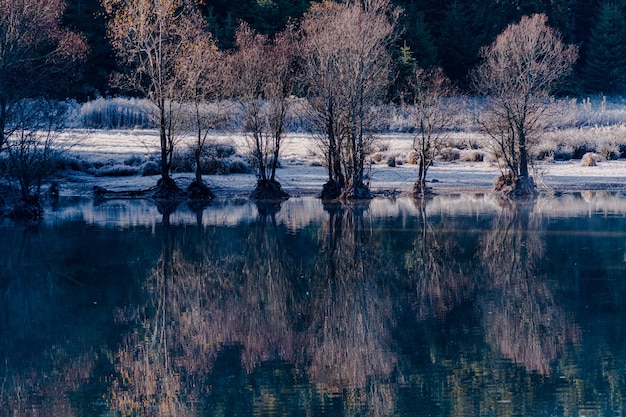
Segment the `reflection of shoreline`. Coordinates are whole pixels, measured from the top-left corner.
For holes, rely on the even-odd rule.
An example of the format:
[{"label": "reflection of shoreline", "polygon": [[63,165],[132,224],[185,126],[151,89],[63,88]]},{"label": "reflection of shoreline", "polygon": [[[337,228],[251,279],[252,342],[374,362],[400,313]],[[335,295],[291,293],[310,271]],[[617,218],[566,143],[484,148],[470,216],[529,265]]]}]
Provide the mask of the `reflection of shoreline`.
[{"label": "reflection of shoreline", "polygon": [[[83,221],[88,224],[106,228],[130,228],[140,226],[153,228],[161,222],[162,217],[155,203],[148,200],[109,200],[95,206],[91,199],[62,198],[60,203],[53,209],[46,210],[44,222],[51,225],[66,221]],[[560,195],[559,197],[543,196],[537,199],[534,212],[546,218],[588,216],[593,214],[612,215],[626,215],[626,200],[621,193],[601,192],[584,192]],[[428,216],[473,216],[489,214],[496,215],[500,210],[496,194],[467,194],[437,195],[428,201]],[[251,223],[257,220],[258,210],[254,203],[246,199],[216,201],[203,210],[201,218],[203,226],[232,226],[242,223]],[[321,200],[313,197],[290,198],[282,204],[282,208],[276,215],[276,222],[287,226],[289,230],[296,231],[310,224],[324,221],[324,214]],[[395,216],[420,216],[419,210],[410,197],[401,197],[396,199],[384,198],[376,198],[369,203],[367,210],[369,217],[373,219]],[[181,204],[170,218],[170,223],[194,225],[198,224],[198,216],[185,204]]]}]

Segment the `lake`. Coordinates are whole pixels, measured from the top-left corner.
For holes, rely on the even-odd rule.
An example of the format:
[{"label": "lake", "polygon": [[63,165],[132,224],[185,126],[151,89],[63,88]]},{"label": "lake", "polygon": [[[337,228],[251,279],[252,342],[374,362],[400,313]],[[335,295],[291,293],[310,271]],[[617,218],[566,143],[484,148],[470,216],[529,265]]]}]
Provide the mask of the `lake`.
[{"label": "lake", "polygon": [[325,204],[315,198],[293,198],[281,204],[256,205],[248,200],[214,202],[205,208],[159,207],[149,201],[65,199],[50,207],[39,225],[16,225],[5,219],[0,226],[0,415],[5,416],[526,416],[626,416],[626,196],[608,193],[574,193],[513,204],[488,195],[442,195],[420,204],[408,199],[379,199],[355,205]]}]

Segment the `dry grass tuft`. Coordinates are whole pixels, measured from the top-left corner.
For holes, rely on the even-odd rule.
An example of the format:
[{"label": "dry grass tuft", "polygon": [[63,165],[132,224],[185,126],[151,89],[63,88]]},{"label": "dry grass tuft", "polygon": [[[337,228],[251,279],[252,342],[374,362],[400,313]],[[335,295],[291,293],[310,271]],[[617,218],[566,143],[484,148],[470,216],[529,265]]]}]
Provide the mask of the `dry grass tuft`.
[{"label": "dry grass tuft", "polygon": [[599,162],[603,159],[602,158],[599,154],[592,152],[588,152],[583,155],[583,156],[581,160],[581,166],[586,167],[596,166],[598,162]]}]

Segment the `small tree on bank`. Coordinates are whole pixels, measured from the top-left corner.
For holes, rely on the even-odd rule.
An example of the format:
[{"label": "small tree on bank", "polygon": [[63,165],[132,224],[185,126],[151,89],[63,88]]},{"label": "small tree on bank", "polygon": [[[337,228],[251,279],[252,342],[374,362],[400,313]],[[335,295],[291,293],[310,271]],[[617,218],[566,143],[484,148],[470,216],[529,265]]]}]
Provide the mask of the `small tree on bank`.
[{"label": "small tree on bank", "polygon": [[74,72],[87,53],[87,47],[82,36],[61,27],[65,4],[62,0],[0,0],[0,152],[6,151],[10,178],[17,178],[20,186],[22,214],[28,217],[36,217],[42,213],[38,200],[41,182],[48,170],[48,159],[52,135],[64,113],[63,105],[47,99],[63,94],[64,88],[71,83]]},{"label": "small tree on bank", "polygon": [[395,37],[395,24],[398,12],[385,0],[349,2],[339,4],[328,1],[313,5],[310,11],[306,14],[302,25],[305,37],[306,81],[313,120],[323,132],[321,141],[323,153],[329,169],[329,179],[322,192],[322,198],[330,199],[339,197],[359,199],[372,197],[369,188],[364,184],[365,170],[365,157],[370,152],[374,139],[375,125],[379,120],[372,110],[384,96],[391,79],[391,60],[388,50]]},{"label": "small tree on bank", "polygon": [[481,54],[483,61],[473,74],[474,85],[479,93],[486,96],[487,104],[479,118],[479,124],[482,129],[492,140],[498,157],[503,164],[503,173],[495,188],[510,195],[536,195],[535,187],[529,172],[531,149],[542,129],[543,117],[549,105],[549,99],[555,85],[569,73],[577,57],[577,47],[563,43],[558,32],[547,26],[547,17],[541,13],[530,17],[524,16],[519,23],[509,25],[496,39],[492,44],[482,49]]},{"label": "small tree on bank", "polygon": [[[211,189],[202,179],[202,157],[205,151],[210,132],[222,124],[227,117],[229,107],[222,102],[224,86],[224,53],[218,50],[216,43],[211,33],[204,30],[203,17],[197,12],[188,17],[196,21],[187,28],[189,42],[183,45],[181,51],[176,60],[176,72],[180,74],[179,83],[179,88],[190,104],[186,117],[189,124],[188,129],[192,131],[195,138],[193,149],[195,164],[195,179],[189,186],[187,190],[190,198],[194,200],[209,200],[214,197]],[[213,103],[212,109],[207,109],[207,103]]]},{"label": "small tree on bank", "polygon": [[417,67],[408,81],[409,91],[412,98],[412,105],[409,109],[410,119],[416,132],[413,141],[413,150],[417,153],[418,163],[418,177],[413,188],[413,196],[421,199],[432,191],[426,186],[426,175],[444,141],[447,136],[453,116],[454,106],[451,102],[455,90],[449,80],[440,68],[427,71]]},{"label": "small tree on bank", "polygon": [[154,115],[159,131],[161,166],[161,175],[155,197],[160,198],[177,197],[181,192],[170,175],[171,164],[177,136],[180,130],[182,106],[186,98],[187,89],[181,88],[181,79],[185,77],[180,71],[179,61],[187,46],[194,42],[194,35],[200,30],[197,26],[202,20],[194,17],[198,12],[193,4],[185,0],[101,0],[109,19],[108,28],[111,41],[119,59],[128,70],[116,80],[123,87],[140,92],[153,104],[155,111]]},{"label": "small tree on bank", "polygon": [[13,108],[13,115],[12,120],[15,124],[15,128],[7,139],[5,145],[7,176],[9,182],[16,181],[20,191],[20,200],[9,213],[9,217],[27,219],[33,219],[39,217],[44,213],[39,201],[44,181],[58,170],[58,158],[62,150],[58,140],[59,135],[65,127],[65,123],[68,115],[68,107],[63,103],[48,99],[28,99],[16,104]]},{"label": "small tree on bank", "polygon": [[285,123],[295,78],[295,67],[296,47],[295,36],[291,27],[276,35],[273,41],[251,29],[247,24],[243,23],[238,29],[236,37],[237,51],[231,56],[230,65],[233,94],[240,106],[243,116],[243,127],[248,139],[250,156],[257,178],[257,185],[251,196],[255,199],[280,199],[288,197],[275,177],[285,136]]}]

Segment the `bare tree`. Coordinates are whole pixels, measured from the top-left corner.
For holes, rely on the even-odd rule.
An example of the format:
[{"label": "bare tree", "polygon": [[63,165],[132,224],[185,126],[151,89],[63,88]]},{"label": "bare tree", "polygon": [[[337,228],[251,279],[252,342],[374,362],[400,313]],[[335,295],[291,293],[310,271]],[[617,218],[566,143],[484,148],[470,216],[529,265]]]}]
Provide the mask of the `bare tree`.
[{"label": "bare tree", "polygon": [[176,197],[181,192],[170,175],[171,162],[178,132],[180,128],[182,105],[185,99],[185,90],[180,88],[181,73],[177,69],[179,58],[189,44],[194,41],[188,37],[196,31],[189,30],[201,21],[192,17],[197,11],[192,3],[180,0],[101,0],[105,10],[109,17],[109,36],[120,61],[129,70],[117,80],[121,85],[140,92],[151,101],[155,109],[155,116],[159,130],[161,161],[161,175],[155,197],[162,198]]},{"label": "bare tree", "polygon": [[59,154],[63,152],[63,147],[59,145],[58,136],[65,127],[68,106],[52,99],[37,99],[23,100],[13,106],[12,119],[15,127],[5,143],[7,178],[9,182],[16,181],[21,194],[21,198],[9,213],[9,217],[25,219],[35,219],[43,215],[43,210],[39,202],[43,181],[55,173],[58,167],[57,163]]},{"label": "bare tree", "polygon": [[256,199],[277,198],[289,197],[282,189],[275,176],[281,150],[285,137],[285,126],[290,99],[295,79],[295,36],[291,27],[276,35],[272,43],[264,36],[253,31],[246,23],[242,23],[238,29],[236,38],[237,50],[231,57],[231,71],[233,92],[242,110],[244,120],[243,127],[248,136],[250,154],[258,182],[252,197]]},{"label": "bare tree", "polygon": [[329,180],[321,196],[328,198],[337,198],[339,192],[346,198],[371,198],[368,186],[364,185],[365,158],[372,145],[377,118],[371,110],[382,98],[390,81],[391,63],[388,48],[395,35],[396,10],[381,6],[384,2],[375,2],[338,4],[328,1],[313,6],[304,19],[303,26],[306,39],[306,77],[313,118],[323,132],[322,144],[329,171]]},{"label": "bare tree", "polygon": [[[46,162],[51,138],[49,134],[53,131],[64,113],[63,106],[45,99],[63,94],[63,87],[71,81],[73,72],[86,54],[87,46],[81,36],[62,27],[62,20],[65,4],[62,0],[0,0],[0,151],[7,151],[11,178],[18,178],[22,197],[20,205],[24,210],[20,215],[37,216],[41,214],[38,198],[42,179],[48,168]],[[42,111],[43,102],[47,110]]]},{"label": "bare tree", "polygon": [[337,25],[334,21],[336,18],[333,10],[340,7],[327,2],[313,6],[303,21],[302,26],[305,38],[304,48],[305,66],[305,81],[308,89],[309,117],[315,129],[319,132],[318,141],[320,150],[328,170],[328,180],[322,191],[321,199],[333,199],[339,196],[346,184],[343,168],[341,150],[343,146],[340,116],[343,112],[344,103],[336,88],[335,74],[338,70],[338,63],[340,51],[335,44]]},{"label": "bare tree", "polygon": [[431,191],[426,185],[426,175],[445,139],[447,138],[454,111],[454,105],[450,105],[455,91],[451,83],[440,68],[427,71],[416,66],[408,83],[412,99],[412,105],[409,109],[411,121],[416,133],[413,140],[413,148],[418,158],[418,177],[413,188],[414,197],[422,198]]},{"label": "bare tree", "polygon": [[229,107],[222,101],[224,85],[224,53],[218,50],[216,42],[210,33],[204,29],[201,13],[194,13],[188,17],[195,23],[185,28],[188,32],[184,37],[190,41],[181,46],[181,51],[176,60],[176,72],[181,75],[178,77],[179,87],[185,97],[190,103],[191,110],[187,116],[190,122],[189,129],[193,130],[195,141],[193,149],[195,162],[195,179],[188,187],[189,196],[193,199],[209,199],[214,196],[209,187],[202,179],[202,157],[205,151],[210,132],[224,123],[228,113]]},{"label": "bare tree", "polygon": [[493,140],[497,153],[503,162],[503,174],[496,188],[505,192],[509,195],[534,195],[536,191],[533,181],[529,174],[529,166],[532,146],[542,129],[542,121],[549,104],[549,98],[557,82],[570,72],[577,57],[577,48],[572,45],[566,45],[561,41],[559,32],[547,26],[547,17],[542,14],[536,14],[530,17],[524,16],[519,23],[509,25],[496,39],[492,44],[482,49],[481,53],[483,62],[472,75],[476,90],[487,97],[487,104],[483,115],[479,116],[479,123],[482,128]]}]

